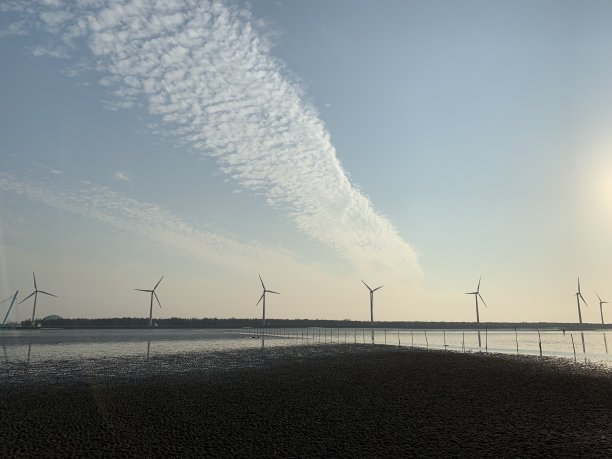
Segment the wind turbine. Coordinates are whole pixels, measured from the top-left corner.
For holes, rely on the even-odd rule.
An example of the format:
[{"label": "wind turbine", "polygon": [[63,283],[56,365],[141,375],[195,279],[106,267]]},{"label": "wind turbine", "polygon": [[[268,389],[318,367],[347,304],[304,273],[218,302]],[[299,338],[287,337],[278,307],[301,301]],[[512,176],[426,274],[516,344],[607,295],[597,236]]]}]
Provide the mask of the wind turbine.
[{"label": "wind turbine", "polygon": [[29,295],[18,303],[19,304],[23,303],[25,301],[31,297],[34,296],[34,302],[31,323],[32,328],[34,328],[35,324],[35,316],[37,301],[37,296],[39,293],[44,294],[50,296],[57,297],[56,295],[46,292],[47,291],[38,290],[35,275],[35,273],[33,273],[34,289],[34,291]]},{"label": "wind turbine", "polygon": [[[581,306],[581,300],[588,308],[588,305],[581,293],[579,276],[578,279],[578,289],[575,295],[576,295],[577,304],[580,324],[582,325]],[[583,351],[584,354],[585,352],[585,346],[584,335],[581,327],[581,336]]]},{"label": "wind turbine", "polygon": [[135,289],[133,290],[139,291],[146,292],[151,294],[150,303],[150,310],[149,327],[153,326],[152,318],[153,300],[154,296],[156,300],[157,301],[160,308],[162,307],[158,297],[155,290],[159,285],[164,277],[163,275],[152,290],[142,289]]},{"label": "wind turbine", "polygon": [[[479,318],[479,303],[478,299],[481,298],[480,299],[486,308],[487,306],[484,300],[479,292],[481,282],[481,278],[479,278],[478,287],[477,285],[477,290],[473,292],[468,292],[464,294],[474,295],[475,299],[476,311],[476,316],[477,324],[481,324],[480,323]],[[479,325],[478,326],[478,339],[479,349],[481,346],[481,336],[480,332]]]},{"label": "wind turbine", "polygon": [[[11,310],[16,300],[18,293],[18,289],[13,296],[9,307],[3,321],[2,326],[3,328],[5,325]],[[0,300],[0,304],[1,304],[11,299],[10,295],[9,297],[1,301]]]},{"label": "wind turbine", "polygon": [[361,280],[364,285],[366,286],[370,293],[370,299],[371,319],[371,337],[372,343],[374,343],[374,339],[373,320],[373,312],[374,292],[376,291],[383,287],[382,285],[374,289],[370,288],[363,280]]},{"label": "wind turbine", "polygon": [[265,328],[265,317],[266,293],[280,294],[279,292],[273,291],[266,289],[266,288],[261,277],[262,276],[258,274],[262,286],[263,292],[259,300],[256,305],[257,306],[263,299],[263,318],[262,320],[263,328]]},{"label": "wind turbine", "polygon": [[597,292],[596,293],[596,294],[599,300],[600,310],[601,319],[603,332],[606,353],[608,353],[607,339],[604,327],[605,323],[604,324],[603,309],[603,304],[607,304],[609,302],[607,301],[603,301]]}]

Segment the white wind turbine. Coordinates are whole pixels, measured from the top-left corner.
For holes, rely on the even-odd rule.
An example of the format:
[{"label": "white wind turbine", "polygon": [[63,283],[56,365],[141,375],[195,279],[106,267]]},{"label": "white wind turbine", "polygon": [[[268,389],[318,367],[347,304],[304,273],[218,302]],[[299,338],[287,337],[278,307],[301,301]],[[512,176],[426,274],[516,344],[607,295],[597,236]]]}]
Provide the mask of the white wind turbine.
[{"label": "white wind turbine", "polygon": [[[588,305],[586,301],[581,294],[580,281],[579,276],[578,279],[578,289],[575,295],[576,295],[577,304],[580,324],[582,325],[583,321],[582,322],[581,307],[581,300],[588,308]],[[584,335],[581,326],[581,337],[582,343],[583,353],[585,353],[585,346]]]},{"label": "white wind turbine", "polygon": [[481,346],[481,337],[479,325],[480,324],[479,317],[479,303],[478,299],[482,300],[483,306],[487,307],[486,303],[482,297],[479,291],[481,282],[481,278],[479,278],[478,287],[477,285],[477,290],[473,292],[468,292],[464,294],[474,295],[475,299],[476,311],[476,319],[478,326],[478,339],[479,349]]},{"label": "white wind turbine", "polygon": [[371,340],[373,344],[374,342],[374,338],[373,319],[373,312],[374,296],[374,292],[382,288],[383,287],[382,285],[374,289],[370,288],[363,280],[361,280],[364,285],[366,286],[370,293],[370,298],[371,320]]},{"label": "white wind turbine", "polygon": [[11,310],[16,300],[18,293],[18,289],[13,296],[9,296],[9,297],[1,301],[0,300],[0,304],[1,304],[7,301],[12,298],[10,305],[7,311],[3,321],[2,323],[2,327],[4,327],[9,316]]},{"label": "white wind turbine", "polygon": [[152,318],[153,300],[154,296],[156,300],[157,301],[160,308],[162,307],[159,299],[156,293],[156,289],[159,285],[164,277],[163,275],[158,282],[154,287],[152,290],[142,289],[135,289],[133,290],[139,291],[146,292],[151,294],[150,301],[150,310],[149,327],[153,326]]},{"label": "white wind turbine", "polygon": [[57,297],[57,296],[53,294],[46,292],[47,291],[38,290],[35,275],[35,273],[33,273],[34,288],[34,291],[29,295],[18,303],[19,304],[23,303],[25,301],[34,295],[33,314],[32,312],[31,326],[34,327],[35,325],[35,316],[37,301],[37,297],[38,293],[58,298]]},{"label": "white wind turbine", "polygon": [[598,293],[596,292],[597,297],[598,297],[600,308],[600,312],[602,325],[603,333],[604,340],[606,353],[608,353],[608,348],[606,335],[604,325],[605,325],[604,321],[603,310],[603,304],[608,304],[608,301],[606,301],[602,300]]},{"label": "white wind turbine", "polygon": [[258,274],[262,286],[263,292],[259,300],[256,304],[256,307],[263,300],[263,312],[262,325],[264,329],[265,327],[265,317],[266,297],[266,293],[280,294],[279,292],[273,291],[266,289],[266,288],[261,277],[262,276]]}]

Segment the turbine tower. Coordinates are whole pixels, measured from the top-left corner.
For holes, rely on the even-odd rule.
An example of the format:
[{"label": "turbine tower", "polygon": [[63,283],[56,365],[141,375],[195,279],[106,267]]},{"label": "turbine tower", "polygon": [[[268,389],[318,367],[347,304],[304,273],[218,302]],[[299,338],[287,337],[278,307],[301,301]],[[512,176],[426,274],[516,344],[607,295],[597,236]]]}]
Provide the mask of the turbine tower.
[{"label": "turbine tower", "polygon": [[602,325],[605,325],[604,321],[603,310],[603,304],[608,304],[608,301],[605,301],[601,299],[601,298],[596,291],[597,298],[598,297],[600,308],[601,321]]},{"label": "turbine tower", "polygon": [[12,298],[11,302],[6,314],[2,323],[2,327],[4,327],[9,316],[11,310],[16,300],[18,293],[18,289],[13,296],[0,301],[0,305],[1,304],[7,301]]},{"label": "turbine tower", "polygon": [[156,289],[159,285],[164,277],[163,275],[152,290],[142,289],[135,289],[133,290],[139,291],[146,292],[151,294],[150,303],[150,308],[149,327],[153,326],[152,318],[153,300],[154,296],[160,308],[162,307],[159,299],[156,293]]},{"label": "turbine tower", "polygon": [[[582,325],[581,306],[581,300],[588,308],[588,305],[581,293],[579,276],[578,278],[578,288],[576,294],[577,305],[578,309],[579,319],[580,324]],[[583,353],[585,353],[585,346],[584,335],[581,326],[581,339],[582,343]]]},{"label": "turbine tower", "polygon": [[487,307],[487,306],[484,300],[479,292],[481,282],[481,278],[479,278],[478,287],[477,285],[477,290],[473,292],[467,292],[464,294],[473,295],[474,295],[476,308],[476,319],[478,326],[478,339],[479,349],[481,346],[481,340],[479,314],[479,297],[485,307]]},{"label": "turbine tower", "polygon": [[600,311],[602,326],[604,340],[606,353],[608,353],[608,348],[606,335],[604,325],[605,325],[604,321],[603,310],[603,304],[607,304],[609,302],[607,301],[603,301],[597,292],[596,293],[599,300],[600,310]]},{"label": "turbine tower", "polygon": [[37,301],[37,296],[39,293],[50,296],[54,297],[58,297],[56,295],[46,292],[47,291],[38,290],[35,275],[33,272],[34,291],[29,295],[18,303],[19,304],[23,303],[25,301],[31,297],[34,296],[34,301],[32,317],[31,321],[31,325],[34,329],[35,323],[35,316]]},{"label": "turbine tower", "polygon": [[378,290],[383,287],[382,285],[374,289],[372,289],[362,280],[361,280],[364,285],[366,286],[370,293],[370,298],[371,320],[371,340],[373,344],[374,342],[374,338],[373,319],[373,312],[374,296],[374,292]]},{"label": "turbine tower", "polygon": [[266,289],[266,288],[261,277],[262,276],[258,274],[262,286],[263,292],[259,300],[256,305],[257,306],[263,299],[263,312],[262,325],[264,329],[265,327],[265,315],[266,297],[266,293],[280,294],[279,292],[273,291]]}]

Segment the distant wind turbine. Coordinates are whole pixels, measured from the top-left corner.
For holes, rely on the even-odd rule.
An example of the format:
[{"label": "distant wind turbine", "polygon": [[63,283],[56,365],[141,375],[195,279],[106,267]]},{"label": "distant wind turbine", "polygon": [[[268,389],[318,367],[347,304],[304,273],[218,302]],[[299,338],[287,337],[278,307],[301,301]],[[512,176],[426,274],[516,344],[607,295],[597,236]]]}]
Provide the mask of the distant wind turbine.
[{"label": "distant wind turbine", "polygon": [[18,289],[13,296],[0,301],[0,305],[1,304],[7,301],[12,298],[11,302],[3,321],[2,326],[3,327],[4,327],[9,316],[11,310],[16,300],[18,293]]},{"label": "distant wind turbine", "polygon": [[[575,295],[576,295],[577,304],[580,324],[582,325],[581,306],[581,300],[588,307],[587,303],[581,294],[580,281],[579,276],[578,278],[578,289]],[[581,330],[581,337],[582,343],[583,353],[585,353],[585,346],[584,335],[582,329]]]},{"label": "distant wind turbine", "polygon": [[371,320],[371,340],[373,344],[374,342],[374,338],[373,319],[373,312],[374,296],[374,292],[382,288],[383,287],[382,285],[374,289],[370,288],[363,280],[361,280],[364,285],[366,286],[370,293],[370,298]]},{"label": "distant wind turbine", "polygon": [[19,304],[23,303],[25,301],[31,297],[34,296],[33,312],[32,314],[31,325],[33,328],[35,325],[35,316],[37,301],[37,296],[39,293],[50,296],[54,297],[58,297],[56,295],[46,292],[47,291],[38,290],[35,275],[33,272],[34,291],[29,295],[18,303]]},{"label": "distant wind turbine", "polygon": [[609,302],[607,301],[602,300],[598,293],[596,292],[597,297],[598,297],[600,308],[600,312],[602,325],[604,340],[606,353],[608,353],[608,348],[604,325],[605,325],[604,321],[603,310],[603,304],[607,304]]},{"label": "distant wind turbine", "polygon": [[473,295],[474,295],[475,299],[476,311],[476,318],[478,326],[478,339],[479,349],[481,346],[481,336],[479,326],[480,323],[479,318],[479,303],[478,299],[482,300],[483,305],[487,308],[487,306],[484,300],[479,292],[481,282],[481,278],[479,278],[478,287],[477,285],[477,290],[473,292],[468,292],[464,294]]},{"label": "distant wind turbine", "polygon": [[266,293],[280,294],[279,292],[273,291],[266,289],[266,288],[261,277],[262,276],[258,274],[262,286],[263,292],[259,300],[256,305],[257,306],[263,299],[263,312],[262,325],[264,329],[266,325],[265,322],[265,317],[266,297]]},{"label": "distant wind turbine", "polygon": [[133,290],[139,291],[146,292],[151,294],[150,303],[150,310],[149,327],[153,326],[152,318],[153,300],[154,296],[160,308],[162,307],[159,299],[156,293],[156,289],[164,278],[164,276],[162,276],[152,290],[142,289],[135,289]]}]

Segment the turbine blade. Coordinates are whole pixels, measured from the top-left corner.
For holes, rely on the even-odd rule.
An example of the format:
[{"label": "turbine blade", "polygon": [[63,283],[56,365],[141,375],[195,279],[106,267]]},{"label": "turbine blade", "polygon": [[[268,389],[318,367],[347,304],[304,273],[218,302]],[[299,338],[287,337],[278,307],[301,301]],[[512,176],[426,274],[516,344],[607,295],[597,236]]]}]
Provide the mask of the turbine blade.
[{"label": "turbine blade", "polygon": [[31,297],[36,294],[36,291],[33,292],[25,298],[21,300],[18,304],[21,304],[22,303]]},{"label": "turbine blade", "polygon": [[161,282],[163,280],[164,276],[163,275],[153,289],[154,292],[155,290]]},{"label": "turbine blade", "polygon": [[1,304],[13,298],[14,295],[12,295],[10,296],[5,299],[1,301],[0,300],[0,304]]},{"label": "turbine blade", "polygon": [[258,272],[258,275],[260,279],[261,284],[263,289],[266,290],[266,288],[264,284],[260,274]]},{"label": "turbine blade", "polygon": [[136,291],[149,292],[149,293],[153,292],[153,290],[137,289],[133,289]]},{"label": "turbine blade", "polygon": [[280,294],[279,292],[268,290],[265,291],[268,293]]},{"label": "turbine blade", "polygon": [[383,286],[382,285],[378,287],[373,290],[372,292],[374,292],[382,288]]},{"label": "turbine blade", "polygon": [[578,293],[580,293],[580,280],[578,276]]},{"label": "turbine blade", "polygon": [[579,294],[580,297],[586,306],[588,307],[588,303],[586,301],[583,297],[582,294]]},{"label": "turbine blade", "polygon": [[157,301],[158,304],[161,309],[162,307],[162,306],[158,297],[156,293],[155,292],[154,290],[152,293]]},{"label": "turbine blade", "polygon": [[57,297],[56,295],[49,293],[45,291],[37,291],[40,293],[55,297]]},{"label": "turbine blade", "polygon": [[485,302],[480,293],[478,293],[478,296],[481,300],[486,308],[488,308]]},{"label": "turbine blade", "polygon": [[256,306],[258,306],[260,302],[261,302],[264,297],[265,293],[265,290],[264,293],[263,292],[259,300],[256,304]]},{"label": "turbine blade", "polygon": [[481,283],[481,278],[479,278],[477,289],[477,292],[479,292],[480,285]]},{"label": "turbine blade", "polygon": [[34,271],[33,274],[33,278],[35,290],[37,290],[37,285]]},{"label": "turbine blade", "polygon": [[479,293],[477,292],[467,292],[464,294],[469,294],[470,295],[474,294],[475,295]]},{"label": "turbine blade", "polygon": [[366,284],[363,280],[361,280],[364,285],[368,288],[368,290],[372,291],[372,289],[368,286],[370,285]]},{"label": "turbine blade", "polygon": [[597,292],[596,293],[596,294],[598,298],[599,301],[602,302],[601,298]]}]

